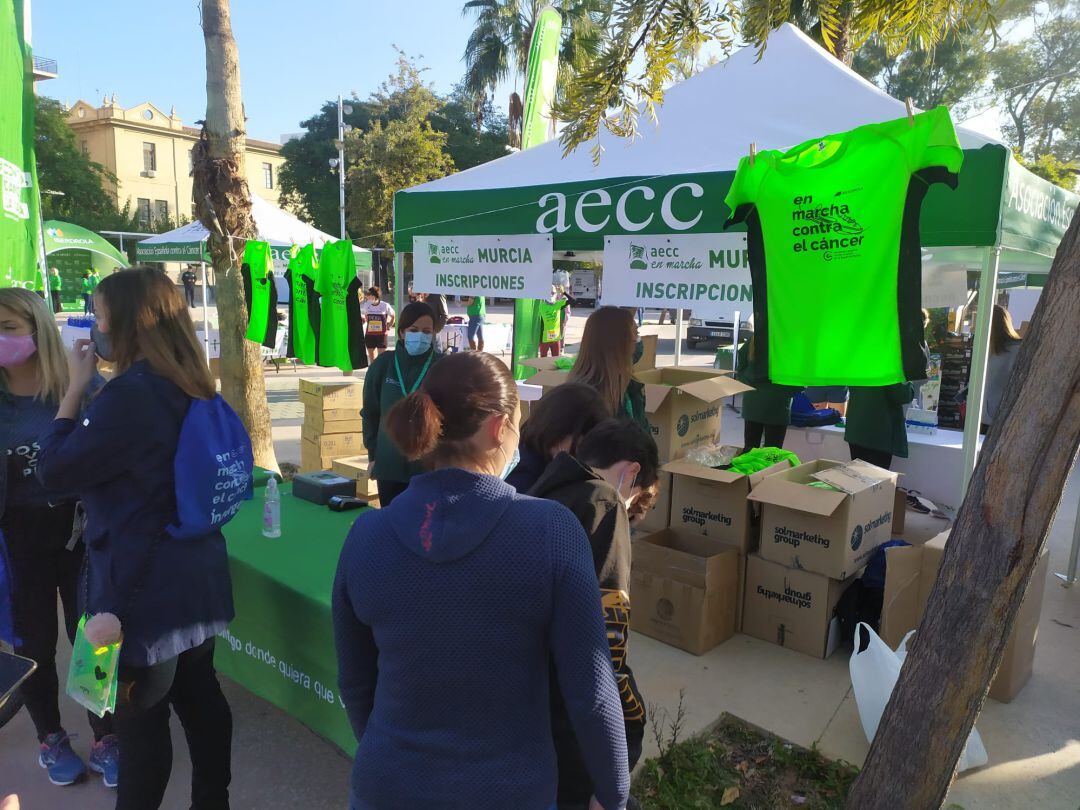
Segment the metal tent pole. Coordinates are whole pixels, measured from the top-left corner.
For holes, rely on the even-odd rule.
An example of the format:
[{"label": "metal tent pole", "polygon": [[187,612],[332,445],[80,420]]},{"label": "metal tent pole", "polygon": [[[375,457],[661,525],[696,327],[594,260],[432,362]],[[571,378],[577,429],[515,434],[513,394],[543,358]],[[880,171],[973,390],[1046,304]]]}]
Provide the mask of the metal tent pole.
[{"label": "metal tent pole", "polygon": [[208,318],[208,302],[209,288],[207,280],[206,263],[200,262],[202,285],[202,310],[203,332],[204,350],[208,367],[210,362],[209,351]]},{"label": "metal tent pole", "polygon": [[[394,258],[395,267],[394,282],[394,292],[395,310],[399,318],[404,305],[405,297],[404,262],[404,256],[401,252],[396,252]],[[393,330],[392,338],[396,341],[396,330]]]},{"label": "metal tent pole", "polygon": [[737,357],[739,346],[741,311],[737,309],[734,314],[733,327],[732,362],[731,370],[734,372],[736,368]]},{"label": "metal tent pole", "polygon": [[984,258],[978,289],[979,302],[976,313],[971,372],[969,381],[963,443],[962,494],[965,494],[975,468],[984,402],[984,389],[993,311],[997,290],[997,279],[1000,262],[1001,248],[998,246],[988,250]]},{"label": "metal tent pole", "polygon": [[683,319],[683,310],[680,305],[676,310],[675,327],[676,325],[675,338],[675,343],[674,358],[676,367],[681,365],[682,349]]}]

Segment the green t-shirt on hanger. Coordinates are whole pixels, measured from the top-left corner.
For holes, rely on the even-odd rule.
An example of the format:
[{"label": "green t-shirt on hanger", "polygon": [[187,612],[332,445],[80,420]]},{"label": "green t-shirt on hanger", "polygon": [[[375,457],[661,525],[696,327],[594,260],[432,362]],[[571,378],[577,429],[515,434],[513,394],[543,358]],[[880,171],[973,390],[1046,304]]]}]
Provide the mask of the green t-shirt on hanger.
[{"label": "green t-shirt on hanger", "polygon": [[732,213],[728,223],[746,222],[754,297],[757,354],[746,379],[798,386],[850,385],[879,386],[926,377],[926,357],[921,316],[921,255],[918,224],[921,203],[930,184],[943,181],[954,187],[963,157],[947,108],[939,107],[909,118],[862,126],[848,132],[813,139],[783,152],[774,150],[758,153],[753,164],[744,156],[725,201]]},{"label": "green t-shirt on hanger", "polygon": [[290,285],[290,339],[287,354],[296,358],[306,365],[316,364],[316,326],[313,322],[311,307],[314,302],[311,295],[314,291],[314,284],[317,279],[317,268],[314,245],[308,244],[302,248],[294,249],[286,274]]},{"label": "green t-shirt on hanger", "polygon": [[325,244],[320,253],[315,289],[320,296],[320,332],[318,364],[327,367],[336,367],[345,372],[351,372],[353,368],[349,348],[349,328],[347,308],[348,290],[357,277],[352,243],[348,240],[339,240]]},{"label": "green t-shirt on hanger", "polygon": [[[243,263],[247,268],[250,278],[249,322],[245,337],[254,342],[266,345],[271,324],[271,314],[274,307],[271,299],[274,285],[271,253],[268,243],[259,241],[249,240],[245,243]],[[276,320],[273,325],[276,337]]]}]

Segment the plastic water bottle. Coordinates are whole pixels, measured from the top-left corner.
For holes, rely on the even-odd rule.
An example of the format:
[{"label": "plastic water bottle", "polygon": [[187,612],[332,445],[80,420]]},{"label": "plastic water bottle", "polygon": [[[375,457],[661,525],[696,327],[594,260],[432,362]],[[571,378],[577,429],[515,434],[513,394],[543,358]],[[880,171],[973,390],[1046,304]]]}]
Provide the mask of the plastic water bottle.
[{"label": "plastic water bottle", "polygon": [[267,483],[264,496],[262,533],[265,538],[277,538],[281,536],[280,510],[281,506],[280,496],[277,479],[271,477]]}]

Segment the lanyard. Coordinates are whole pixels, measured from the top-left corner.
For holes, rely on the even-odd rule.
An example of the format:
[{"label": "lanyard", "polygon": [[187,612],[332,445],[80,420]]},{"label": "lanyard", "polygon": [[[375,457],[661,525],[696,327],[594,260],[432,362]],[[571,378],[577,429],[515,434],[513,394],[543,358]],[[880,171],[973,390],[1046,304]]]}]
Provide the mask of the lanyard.
[{"label": "lanyard", "polygon": [[628,393],[624,393],[623,405],[626,412],[629,417],[634,418],[633,408],[631,399]]},{"label": "lanyard", "polygon": [[406,390],[405,382],[400,367],[397,351],[395,349],[394,356],[394,363],[399,384],[404,395],[408,395],[415,392],[420,385],[428,370],[434,355],[434,351],[430,351],[427,359],[411,389]]}]

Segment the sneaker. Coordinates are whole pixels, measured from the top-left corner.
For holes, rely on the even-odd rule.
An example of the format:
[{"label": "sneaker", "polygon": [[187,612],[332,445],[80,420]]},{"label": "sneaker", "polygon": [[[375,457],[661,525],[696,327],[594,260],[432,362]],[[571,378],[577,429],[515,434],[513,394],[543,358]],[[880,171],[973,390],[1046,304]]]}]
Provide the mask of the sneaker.
[{"label": "sneaker", "polygon": [[118,739],[115,734],[109,734],[93,744],[88,763],[89,769],[101,775],[106,788],[116,788],[118,781],[118,762],[119,758]]},{"label": "sneaker", "polygon": [[62,730],[47,736],[40,746],[39,765],[47,770],[49,780],[53,785],[65,786],[73,784],[85,774],[85,766],[82,760],[71,748],[69,736]]}]

